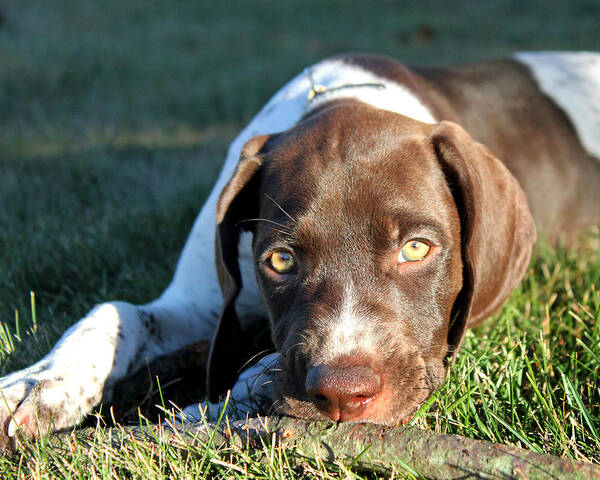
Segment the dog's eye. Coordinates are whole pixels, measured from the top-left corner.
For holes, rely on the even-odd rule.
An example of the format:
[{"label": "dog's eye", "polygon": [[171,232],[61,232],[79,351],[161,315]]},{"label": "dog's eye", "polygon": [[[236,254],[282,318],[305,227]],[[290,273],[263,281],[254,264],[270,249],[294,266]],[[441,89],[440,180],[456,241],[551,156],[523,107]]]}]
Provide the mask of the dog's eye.
[{"label": "dog's eye", "polygon": [[419,240],[414,239],[405,243],[402,248],[398,256],[398,263],[409,262],[415,262],[423,259],[428,253],[431,247],[426,243]]},{"label": "dog's eye", "polygon": [[268,259],[268,263],[274,271],[280,274],[290,273],[295,267],[295,260],[292,254],[286,251],[282,250],[274,250],[270,255]]}]

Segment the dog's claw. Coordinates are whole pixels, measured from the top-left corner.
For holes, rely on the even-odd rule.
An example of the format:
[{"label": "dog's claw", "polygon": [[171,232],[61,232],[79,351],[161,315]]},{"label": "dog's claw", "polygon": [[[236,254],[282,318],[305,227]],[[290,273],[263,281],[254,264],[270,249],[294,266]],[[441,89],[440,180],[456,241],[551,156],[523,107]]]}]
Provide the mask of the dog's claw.
[{"label": "dog's claw", "polygon": [[18,432],[29,438],[38,438],[38,428],[42,428],[43,426],[37,424],[35,412],[28,406],[23,406],[18,408],[8,425],[7,432],[7,436],[10,438],[16,438]]},{"label": "dog's claw", "polygon": [[22,394],[25,398],[19,403],[19,397],[10,394],[15,390],[9,387],[5,391],[7,395],[7,400],[0,407],[0,418],[4,420],[0,422],[3,428],[0,432],[0,451],[5,451],[14,450],[19,443],[20,438],[36,439],[39,435],[38,430],[44,428],[50,430],[51,423],[44,422],[40,423],[37,419],[37,415],[36,398],[32,391],[23,391]]},{"label": "dog's claw", "polygon": [[15,436],[16,430],[17,428],[16,423],[14,419],[12,419],[9,424],[8,426],[7,433],[8,437],[12,438],[13,437]]}]

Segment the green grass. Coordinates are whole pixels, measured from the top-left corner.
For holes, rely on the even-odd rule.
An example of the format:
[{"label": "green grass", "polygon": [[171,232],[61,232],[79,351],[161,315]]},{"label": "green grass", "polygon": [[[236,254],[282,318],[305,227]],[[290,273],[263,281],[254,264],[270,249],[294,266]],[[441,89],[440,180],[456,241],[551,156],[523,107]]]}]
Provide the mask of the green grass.
[{"label": "green grass", "polygon": [[600,293],[597,288],[600,275],[600,238],[596,230],[578,248],[565,252],[540,247],[527,277],[493,321],[468,335],[451,377],[441,389],[422,410],[423,416],[417,423],[424,427],[491,441],[516,445],[537,451],[600,463]]},{"label": "green grass", "polygon": [[[525,49],[600,49],[598,32],[599,4],[594,0],[533,2],[521,1],[456,2],[424,1],[413,5],[390,2],[303,1],[299,2],[95,1],[6,1],[0,7],[0,375],[29,364],[47,352],[63,331],[95,303],[112,298],[144,303],[159,294],[168,282],[187,233],[217,173],[228,144],[236,132],[284,82],[311,62],[342,51],[381,52],[416,65],[473,60]],[[600,239],[597,231],[574,250],[539,248],[528,276],[494,320],[468,336],[456,366],[444,387],[421,411],[413,423],[425,428],[525,447],[600,464]],[[301,462],[282,451],[218,451],[212,447],[181,452],[169,446],[153,449],[139,444],[132,453],[117,451],[101,441],[91,450],[79,447],[66,454],[38,445],[35,451],[0,460],[1,478],[93,477],[116,478],[292,477],[344,478],[355,475],[339,465],[325,466],[318,461]],[[35,292],[36,316],[31,315],[31,291]],[[254,461],[265,454],[269,460],[261,465]]]}]

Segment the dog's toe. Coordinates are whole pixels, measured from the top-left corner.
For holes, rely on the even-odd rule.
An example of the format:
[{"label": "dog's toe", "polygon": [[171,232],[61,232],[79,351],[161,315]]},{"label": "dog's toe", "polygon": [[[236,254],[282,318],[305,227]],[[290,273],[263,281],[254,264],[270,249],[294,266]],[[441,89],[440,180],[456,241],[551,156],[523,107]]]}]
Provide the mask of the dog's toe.
[{"label": "dog's toe", "polygon": [[14,449],[22,438],[35,439],[42,433],[52,431],[55,417],[63,417],[65,412],[58,412],[59,405],[52,405],[52,399],[55,395],[46,395],[52,391],[55,383],[48,380],[35,381],[22,380],[2,390],[2,404],[0,408],[0,425],[2,429],[0,433],[0,449],[6,451]]},{"label": "dog's toe", "polygon": [[5,451],[15,449],[25,439],[32,440],[49,433],[75,425],[88,412],[98,399],[94,396],[89,397],[78,391],[84,391],[78,382],[61,377],[51,379],[38,379],[26,378],[20,379],[1,389],[0,406],[0,450]]}]

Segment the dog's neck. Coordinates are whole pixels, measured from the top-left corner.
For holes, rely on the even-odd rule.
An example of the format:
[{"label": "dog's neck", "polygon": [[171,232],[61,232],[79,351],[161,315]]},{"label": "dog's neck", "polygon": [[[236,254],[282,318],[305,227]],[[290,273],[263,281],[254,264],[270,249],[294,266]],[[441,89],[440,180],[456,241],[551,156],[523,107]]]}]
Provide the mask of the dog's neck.
[{"label": "dog's neck", "polygon": [[302,85],[306,90],[306,108],[305,115],[326,103],[334,100],[348,98],[358,100],[378,108],[394,112],[425,123],[436,123],[437,121],[416,94],[405,86],[378,76],[373,73],[356,66],[348,64],[340,60],[329,60],[320,63],[300,74],[303,78]]}]

